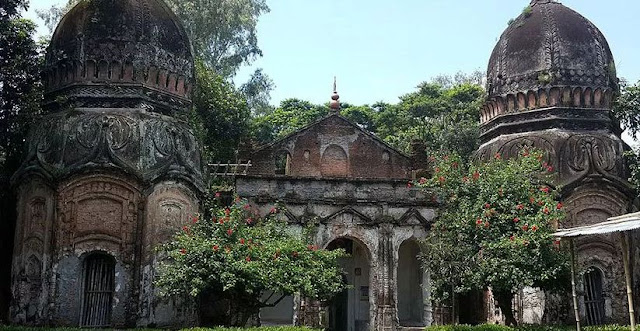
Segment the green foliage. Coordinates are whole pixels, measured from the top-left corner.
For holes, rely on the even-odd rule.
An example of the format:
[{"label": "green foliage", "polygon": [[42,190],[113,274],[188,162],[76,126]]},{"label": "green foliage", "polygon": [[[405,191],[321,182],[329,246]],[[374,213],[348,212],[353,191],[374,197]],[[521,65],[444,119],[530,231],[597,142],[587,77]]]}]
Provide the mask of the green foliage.
[{"label": "green foliage", "polygon": [[[211,296],[227,300],[229,304],[227,325],[242,326],[261,308],[274,305],[285,295],[291,295],[298,292],[307,297],[326,299],[343,290],[342,273],[337,263],[337,259],[344,256],[344,250],[328,251],[319,249],[288,230],[287,223],[279,220],[277,208],[272,209],[269,215],[263,218],[258,215],[258,211],[244,200],[237,199],[229,208],[216,208],[211,211],[212,218],[194,217],[191,223],[183,227],[183,231],[177,234],[171,242],[159,247],[164,260],[161,264],[156,282],[162,296],[191,297],[198,300]],[[277,293],[273,300],[262,298],[264,293]]]},{"label": "green foliage", "polygon": [[620,95],[617,97],[612,110],[612,114],[620,123],[624,129],[628,130],[632,137],[635,137],[640,131],[640,82],[632,85],[628,85],[623,82],[621,88]]},{"label": "green foliage", "polygon": [[[557,190],[547,184],[553,180],[552,168],[542,161],[542,152],[525,150],[519,157],[504,161],[499,154],[487,162],[466,166],[458,155],[436,157],[433,179],[422,178],[415,184],[434,193],[434,198],[442,203],[439,215],[424,243],[426,248],[423,261],[432,274],[434,297],[438,299],[447,299],[445,294],[453,288],[458,293],[491,287],[496,296],[505,295],[509,296],[522,287],[531,286],[549,289],[564,285],[568,269],[566,257],[551,235],[558,223],[565,215],[562,204],[554,200],[558,195]],[[512,302],[498,299],[499,302]]]},{"label": "green foliage", "polygon": [[533,8],[530,6],[528,6],[523,9],[522,14],[525,18],[527,18],[531,16],[533,12]]},{"label": "green foliage", "polygon": [[[409,153],[411,140],[418,139],[427,143],[428,153],[432,154],[442,150],[457,152],[466,160],[479,146],[479,110],[484,97],[484,91],[479,85],[482,76],[475,73],[468,75],[459,73],[454,76],[439,76],[434,78],[432,83],[423,83],[418,86],[416,91],[402,96],[398,104],[390,104],[382,102],[360,106],[343,103],[340,111],[342,115],[358,124],[364,129],[375,134],[398,149]],[[315,105],[309,102],[297,99],[287,99],[282,102],[278,108],[253,119],[252,132],[257,141],[269,142],[282,137],[327,115],[330,111],[327,105]]]},{"label": "green foliage", "polygon": [[26,8],[26,1],[11,1],[2,5],[0,9],[0,58],[0,171],[10,174],[17,169],[22,156],[25,139],[30,126],[38,117],[40,113],[40,103],[42,96],[42,88],[40,82],[40,71],[42,59],[40,55],[40,48],[33,38],[35,31],[35,25],[32,21],[18,17],[21,8]]},{"label": "green foliage", "polygon": [[279,107],[269,113],[254,118],[252,125],[252,131],[255,139],[261,142],[269,142],[283,137],[325,116],[329,113],[329,107],[321,105],[315,105],[307,101],[291,98],[282,101]]},{"label": "green foliage", "polygon": [[193,109],[191,121],[203,146],[203,159],[208,163],[216,161],[236,161],[235,152],[238,146],[240,139],[248,133],[249,127],[250,110],[244,96],[229,82],[201,61],[196,61],[196,85],[193,96]]}]

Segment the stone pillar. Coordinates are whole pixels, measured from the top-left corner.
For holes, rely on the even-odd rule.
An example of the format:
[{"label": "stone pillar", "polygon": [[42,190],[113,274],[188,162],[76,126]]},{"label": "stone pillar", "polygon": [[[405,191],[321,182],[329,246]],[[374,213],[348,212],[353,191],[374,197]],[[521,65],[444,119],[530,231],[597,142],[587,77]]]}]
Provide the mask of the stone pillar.
[{"label": "stone pillar", "polygon": [[378,281],[376,307],[376,317],[374,323],[376,331],[393,331],[397,330],[398,323],[396,303],[394,297],[396,286],[394,275],[396,264],[394,258],[394,250],[392,237],[394,232],[392,226],[386,223],[380,227],[376,272],[378,273]]}]

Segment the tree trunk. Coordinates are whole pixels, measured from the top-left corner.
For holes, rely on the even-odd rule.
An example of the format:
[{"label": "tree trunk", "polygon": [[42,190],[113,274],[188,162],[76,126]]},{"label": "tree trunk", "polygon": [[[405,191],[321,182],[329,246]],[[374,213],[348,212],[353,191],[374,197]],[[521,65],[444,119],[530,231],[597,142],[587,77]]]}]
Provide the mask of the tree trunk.
[{"label": "tree trunk", "polygon": [[498,301],[498,305],[502,312],[505,318],[505,325],[510,326],[516,326],[517,322],[514,316],[513,312],[512,305],[514,294],[509,291],[494,291],[494,296]]}]

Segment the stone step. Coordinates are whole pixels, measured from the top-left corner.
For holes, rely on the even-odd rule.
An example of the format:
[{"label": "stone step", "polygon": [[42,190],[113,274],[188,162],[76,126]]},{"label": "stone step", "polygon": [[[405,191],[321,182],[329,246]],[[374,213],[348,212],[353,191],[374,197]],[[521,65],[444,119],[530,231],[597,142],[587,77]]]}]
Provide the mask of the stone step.
[{"label": "stone step", "polygon": [[422,331],[426,328],[422,327],[399,327],[399,331]]}]

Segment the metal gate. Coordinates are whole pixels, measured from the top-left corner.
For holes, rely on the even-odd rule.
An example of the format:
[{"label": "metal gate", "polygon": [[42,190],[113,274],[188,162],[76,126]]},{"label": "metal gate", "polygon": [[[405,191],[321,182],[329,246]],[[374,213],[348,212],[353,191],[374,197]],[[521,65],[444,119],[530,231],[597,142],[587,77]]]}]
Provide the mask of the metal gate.
[{"label": "metal gate", "polygon": [[604,312],[603,283],[602,273],[598,268],[593,268],[584,274],[585,304],[587,323],[589,325],[599,325],[604,324]]},{"label": "metal gate", "polygon": [[114,290],[115,264],[112,258],[106,255],[98,254],[89,257],[85,260],[84,275],[84,284],[83,307],[81,321],[81,327],[106,327],[111,326],[111,310]]}]

